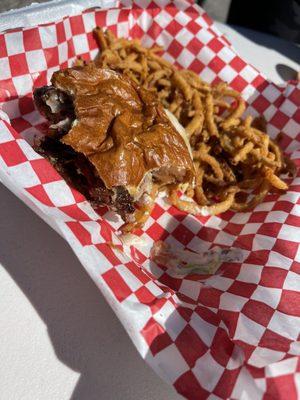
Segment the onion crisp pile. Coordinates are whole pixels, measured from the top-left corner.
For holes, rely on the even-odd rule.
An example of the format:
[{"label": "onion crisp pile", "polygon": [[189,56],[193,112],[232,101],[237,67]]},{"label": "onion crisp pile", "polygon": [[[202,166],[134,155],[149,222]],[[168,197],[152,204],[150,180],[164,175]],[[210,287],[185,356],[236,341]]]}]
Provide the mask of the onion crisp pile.
[{"label": "onion crisp pile", "polygon": [[194,183],[184,187],[172,187],[169,191],[169,200],[178,208],[191,214],[214,215],[228,210],[245,211],[251,209],[261,202],[270,190],[284,191],[288,188],[286,183],[278,176],[283,173],[293,174],[293,163],[284,156],[277,143],[265,133],[266,125],[263,118],[242,117],[246,107],[245,101],[237,91],[233,90],[224,82],[213,85],[204,82],[195,72],[188,70],[180,70],[158,55],[162,50],[159,46],[149,49],[142,46],[139,40],[128,40],[124,38],[117,38],[108,29],[105,33],[98,27],[94,30],[100,49],[94,64],[100,67],[107,67],[126,74],[137,84],[155,93],[164,107],[174,114],[185,129],[192,149],[196,176]]}]

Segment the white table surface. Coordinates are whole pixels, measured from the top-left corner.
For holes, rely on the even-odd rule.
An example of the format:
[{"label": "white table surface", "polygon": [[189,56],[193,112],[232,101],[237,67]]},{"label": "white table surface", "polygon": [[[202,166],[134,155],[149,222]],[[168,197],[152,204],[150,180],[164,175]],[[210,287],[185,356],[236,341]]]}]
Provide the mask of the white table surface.
[{"label": "white table surface", "polygon": [[[0,184],[0,386],[0,400],[172,400],[181,399],[172,389],[160,380],[139,356],[121,325],[66,243],[28,208],[4,187]],[[264,71],[267,76],[278,82],[282,81],[276,71],[276,65],[285,63],[296,70],[299,65],[276,51],[267,49],[250,41],[231,28],[221,25],[221,29],[226,33],[242,56]],[[290,52],[292,59],[296,57],[291,46]]]}]

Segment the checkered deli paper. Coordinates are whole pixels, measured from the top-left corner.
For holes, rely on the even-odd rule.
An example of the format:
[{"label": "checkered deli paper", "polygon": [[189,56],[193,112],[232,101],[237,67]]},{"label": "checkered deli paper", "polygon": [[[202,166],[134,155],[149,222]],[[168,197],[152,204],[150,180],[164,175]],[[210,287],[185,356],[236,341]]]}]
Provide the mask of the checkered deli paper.
[{"label": "checkered deli paper", "polygon": [[[0,34],[0,180],[66,240],[118,316],[141,355],[157,373],[187,399],[286,399],[300,399],[300,254],[299,250],[300,234],[299,204],[300,178],[290,179],[288,192],[280,196],[271,193],[253,212],[241,213],[227,212],[219,216],[197,217],[185,214],[159,199],[150,218],[141,232],[145,244],[127,248],[122,247],[115,233],[121,222],[113,213],[103,209],[96,213],[82,195],[67,185],[50,164],[33,150],[30,144],[34,135],[39,135],[46,122],[35,109],[32,99],[33,88],[48,84],[54,70],[72,65],[75,57],[94,58],[98,50],[91,30],[97,25],[110,29],[118,36],[141,38],[144,45],[160,44],[165,50],[165,58],[181,67],[192,69],[208,82],[226,81],[235,89],[241,91],[248,104],[247,113],[254,115],[263,114],[268,122],[268,133],[273,137],[283,132],[282,146],[292,159],[299,160],[300,107],[300,85],[293,81],[281,88],[267,81],[265,77],[236,54],[231,44],[218,31],[208,16],[191,1],[116,1],[115,8],[86,10],[79,15],[66,17],[59,21],[25,29],[15,29]],[[242,262],[223,263],[218,272],[212,276],[190,275],[180,279],[170,275],[166,269],[149,260],[149,255],[153,242],[164,240],[175,248],[186,248],[199,253],[215,246],[242,248]]]}]

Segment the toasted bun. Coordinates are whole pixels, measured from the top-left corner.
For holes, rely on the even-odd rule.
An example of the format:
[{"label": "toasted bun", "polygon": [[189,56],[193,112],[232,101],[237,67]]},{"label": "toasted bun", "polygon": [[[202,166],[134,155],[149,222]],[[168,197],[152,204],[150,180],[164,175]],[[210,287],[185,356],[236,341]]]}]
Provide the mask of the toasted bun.
[{"label": "toasted bun", "polygon": [[166,169],[181,171],[180,182],[187,182],[191,180],[193,175],[193,164],[188,143],[174,120],[173,116],[167,115],[152,93],[135,85],[129,78],[109,69],[101,69],[91,64],[83,67],[75,67],[56,72],[52,78],[52,85],[73,97],[76,120],[67,134],[62,137],[61,141],[70,146],[76,151],[84,154],[94,166],[98,174],[108,188],[123,186],[133,195],[148,172],[157,170],[162,167]]}]

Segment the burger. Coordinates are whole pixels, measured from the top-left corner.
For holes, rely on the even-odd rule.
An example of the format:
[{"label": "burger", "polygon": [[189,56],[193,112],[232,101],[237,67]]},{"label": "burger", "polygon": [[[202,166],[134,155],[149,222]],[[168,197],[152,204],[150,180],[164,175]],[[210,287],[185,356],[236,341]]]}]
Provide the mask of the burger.
[{"label": "burger", "polygon": [[175,117],[163,108],[153,93],[139,86],[128,77],[110,69],[96,67],[92,62],[87,65],[69,68],[55,72],[51,80],[51,85],[35,89],[34,98],[38,110],[45,116],[49,123],[46,135],[35,144],[35,148],[42,156],[46,157],[64,178],[87,198],[95,208],[105,205],[118,213],[130,228],[140,226],[160,190],[182,184],[189,183],[193,180],[194,169],[190,147],[184,130]]}]

